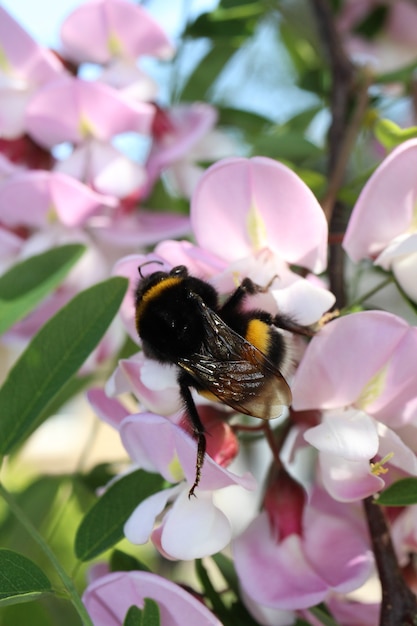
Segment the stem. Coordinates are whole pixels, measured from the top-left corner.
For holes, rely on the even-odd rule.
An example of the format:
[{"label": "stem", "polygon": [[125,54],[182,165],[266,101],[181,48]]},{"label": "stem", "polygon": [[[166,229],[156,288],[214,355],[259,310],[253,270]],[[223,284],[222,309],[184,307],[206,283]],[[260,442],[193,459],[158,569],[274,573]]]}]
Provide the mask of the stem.
[{"label": "stem", "polygon": [[417,622],[417,603],[416,598],[406,584],[399,567],[391,540],[387,523],[382,508],[374,502],[372,496],[364,499],[364,506],[371,540],[382,589],[382,599],[379,626],[415,626]]},{"label": "stem", "polygon": [[388,276],[386,279],[364,294],[350,305],[349,304],[349,309],[362,304],[367,301],[367,300],[390,284],[394,282],[393,276]]},{"label": "stem", "polygon": [[18,505],[11,494],[7,490],[0,482],[0,494],[8,505],[10,509],[18,520],[26,530],[33,540],[38,544],[53,566],[61,580],[73,605],[81,619],[83,626],[94,626],[78,593],[72,580],[62,567],[54,553],[26,515]]},{"label": "stem", "polygon": [[[327,167],[329,180],[326,193],[322,203],[323,210],[329,225],[329,275],[330,289],[336,297],[335,307],[339,309],[344,307],[346,300],[344,276],[345,255],[339,242],[333,243],[345,229],[345,215],[344,206],[336,199],[342,184],[349,158],[362,122],[368,102],[368,88],[372,78],[366,71],[362,77],[362,81],[358,81],[357,72],[346,53],[337,29],[329,0],[310,0],[316,19],[318,28],[327,58],[331,76],[330,109],[332,119],[328,135],[329,158]],[[351,114],[351,105],[355,103],[353,114]]]}]

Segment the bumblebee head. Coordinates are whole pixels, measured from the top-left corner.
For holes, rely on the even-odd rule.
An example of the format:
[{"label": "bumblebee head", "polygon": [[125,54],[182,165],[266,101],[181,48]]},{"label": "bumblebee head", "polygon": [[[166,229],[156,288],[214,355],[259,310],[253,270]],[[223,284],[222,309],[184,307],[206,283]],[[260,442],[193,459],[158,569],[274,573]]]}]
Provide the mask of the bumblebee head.
[{"label": "bumblebee head", "polygon": [[142,268],[147,265],[154,263],[160,265],[164,264],[160,261],[155,259],[153,260],[147,261],[138,266],[138,272],[141,279],[138,284],[135,291],[135,299],[137,304],[157,285],[164,282],[166,286],[176,283],[189,276],[187,268],[183,265],[179,265],[172,268],[169,272],[160,270],[143,275]]}]

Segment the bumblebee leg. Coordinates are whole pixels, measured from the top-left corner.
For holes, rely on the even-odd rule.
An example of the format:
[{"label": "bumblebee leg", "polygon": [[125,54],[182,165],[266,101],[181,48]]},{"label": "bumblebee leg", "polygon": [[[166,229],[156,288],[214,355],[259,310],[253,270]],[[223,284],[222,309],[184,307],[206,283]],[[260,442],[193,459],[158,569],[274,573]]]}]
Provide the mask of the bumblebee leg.
[{"label": "bumblebee leg", "polygon": [[249,278],[245,278],[239,286],[235,290],[227,299],[224,303],[221,308],[221,313],[227,315],[233,313],[237,309],[239,309],[241,304],[248,294],[251,295],[264,291],[264,288],[256,284]]},{"label": "bumblebee leg", "polygon": [[272,322],[275,326],[281,329],[288,331],[292,333],[309,337],[313,337],[315,334],[314,330],[307,326],[303,326],[294,321],[291,317],[282,314],[278,314],[273,317]]},{"label": "bumblebee leg", "polygon": [[194,437],[197,441],[197,449],[196,472],[194,483],[189,492],[189,498],[195,494],[194,492],[199,484],[206,450],[206,443],[205,430],[200,418],[188,385],[182,380],[181,379],[181,375],[179,379],[180,393],[185,404],[187,412],[191,422]]}]

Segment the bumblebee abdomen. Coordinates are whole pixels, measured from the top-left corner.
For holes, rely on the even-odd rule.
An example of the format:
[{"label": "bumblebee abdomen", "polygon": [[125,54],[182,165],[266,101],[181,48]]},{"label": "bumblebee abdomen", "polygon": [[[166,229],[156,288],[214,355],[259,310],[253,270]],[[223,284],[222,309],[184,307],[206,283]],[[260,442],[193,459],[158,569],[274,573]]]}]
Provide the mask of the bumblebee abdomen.
[{"label": "bumblebee abdomen", "polygon": [[273,338],[271,325],[257,318],[251,318],[248,323],[245,335],[246,340],[260,350],[263,354],[268,355],[270,350]]}]

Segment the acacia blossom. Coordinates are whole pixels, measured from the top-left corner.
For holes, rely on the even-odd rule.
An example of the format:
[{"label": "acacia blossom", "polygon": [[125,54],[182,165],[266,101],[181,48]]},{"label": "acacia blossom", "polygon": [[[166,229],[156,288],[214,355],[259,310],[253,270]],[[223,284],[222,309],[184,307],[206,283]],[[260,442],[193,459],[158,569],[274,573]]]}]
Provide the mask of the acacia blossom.
[{"label": "acacia blossom", "polygon": [[343,243],[344,248],[352,260],[357,262],[365,258],[371,258],[375,265],[392,272],[399,285],[411,300],[417,301],[417,289],[415,277],[417,269],[417,218],[416,214],[417,186],[415,173],[417,165],[417,140],[413,139],[403,143],[392,151],[380,165],[367,181],[353,209]]},{"label": "acacia blossom", "polygon": [[295,410],[321,409],[323,413],[321,424],[305,430],[304,439],[319,450],[319,463],[323,484],[333,497],[342,501],[354,501],[376,493],[397,475],[417,475],[417,458],[407,439],[402,440],[401,431],[406,425],[412,429],[417,409],[417,379],[413,362],[417,344],[417,329],[408,325],[404,320],[386,312],[371,311],[353,314],[331,321],[311,340],[295,375],[293,389],[293,406]]},{"label": "acacia blossom", "polygon": [[158,604],[161,626],[221,626],[219,620],[197,599],[178,585],[153,573],[140,571],[115,572],[99,577],[89,584],[84,593],[82,599],[95,626],[122,626],[129,608],[133,605],[143,609],[145,598],[150,598]]},{"label": "acacia blossom", "polygon": [[[233,542],[233,553],[235,566],[248,608],[256,616],[266,614],[264,624],[274,624],[268,619],[278,617],[278,623],[291,624],[290,615],[281,612],[300,611],[324,601],[335,593],[345,594],[363,585],[373,571],[373,556],[369,544],[365,523],[358,507],[334,502],[316,485],[302,507],[290,500],[286,504],[283,499],[271,505],[271,500],[263,502],[265,508]],[[282,526],[282,520],[288,517],[288,507],[298,517],[299,525]],[[283,481],[279,478],[266,487],[278,494]],[[294,490],[287,489],[290,495]]]},{"label": "acacia blossom", "polygon": [[[174,485],[154,494],[139,504],[127,521],[124,528],[126,538],[133,543],[142,544],[151,539],[157,549],[166,557],[172,559],[193,559],[215,553],[224,548],[231,541],[232,527],[229,519],[215,503],[216,491],[235,485],[251,490],[255,487],[255,482],[249,472],[240,477],[224,468],[236,456],[237,448],[234,434],[226,432],[224,423],[217,429],[210,426],[210,436],[197,498],[189,498],[189,491],[195,480],[197,445],[194,439],[178,421],[181,415],[166,417],[146,412],[130,414],[118,400],[108,398],[100,388],[88,391],[89,400],[98,415],[117,429],[124,445],[134,465],[147,471],[161,474],[168,482]],[[160,524],[154,528],[158,518]]]},{"label": "acacia blossom", "polygon": [[[394,71],[413,62],[416,56],[417,46],[416,30],[417,26],[417,10],[411,3],[404,0],[398,0],[394,2],[377,0],[346,0],[341,6],[337,21],[338,28],[343,38],[346,49],[355,61],[372,65],[379,72],[387,72]],[[370,28],[366,29],[366,22],[371,23]]]},{"label": "acacia blossom", "polygon": [[[14,129],[10,137],[13,141],[1,140],[0,150],[15,162],[1,156],[0,202],[1,268],[6,269],[14,263],[46,250],[52,246],[72,242],[82,243],[88,248],[83,258],[56,293],[52,294],[26,319],[13,327],[6,340],[26,341],[41,325],[79,290],[108,277],[112,266],[122,250],[126,252],[157,243],[161,237],[183,236],[189,232],[189,219],[185,216],[139,209],[139,203],[146,178],[144,165],[125,156],[113,144],[115,138],[128,131],[150,137],[155,108],[153,104],[138,101],[125,93],[100,81],[87,81],[69,73],[54,54],[39,47],[1,7],[0,45],[4,53],[3,66],[8,81],[19,77],[19,82],[6,88],[17,92],[12,99],[5,96],[2,100],[2,119],[7,120],[8,129]],[[121,59],[121,49],[116,40],[124,42],[123,58],[133,64],[137,54],[152,53],[160,57],[170,46],[162,30],[144,10],[124,0],[85,3],[79,10],[87,13],[98,29],[103,25],[103,11],[107,18],[107,33],[93,39],[86,36],[90,21],[81,27],[78,18],[68,18],[65,29],[68,48],[73,36],[81,36],[87,47],[100,47],[109,33],[113,33],[112,53]],[[119,328],[105,349],[103,343],[96,352],[103,357],[121,345],[122,336]],[[64,143],[68,147],[69,157],[58,159],[53,155],[55,148]],[[9,120],[9,113],[16,119],[13,123]],[[21,97],[20,105],[14,100]]]}]

